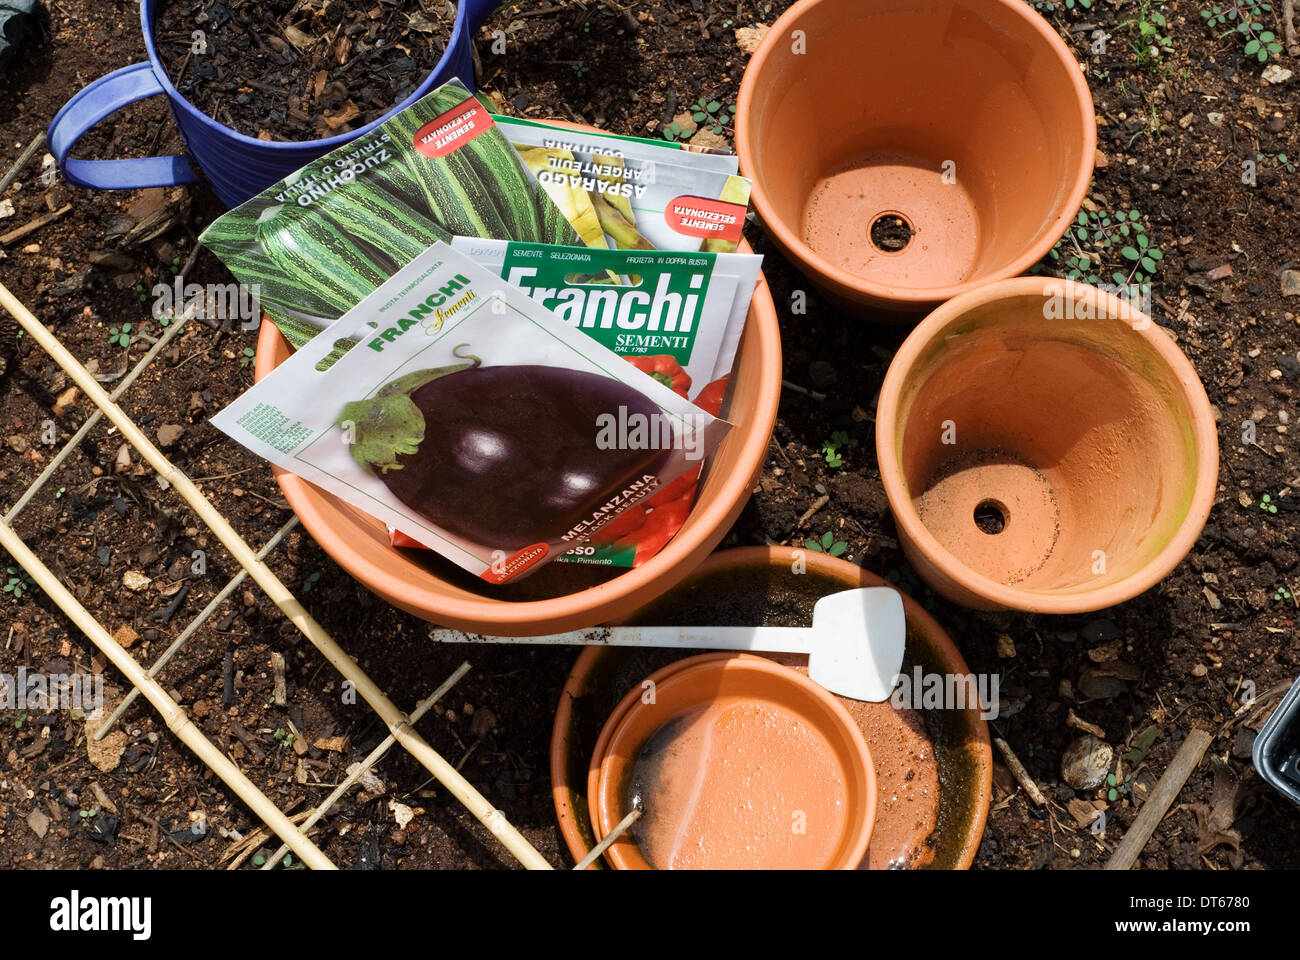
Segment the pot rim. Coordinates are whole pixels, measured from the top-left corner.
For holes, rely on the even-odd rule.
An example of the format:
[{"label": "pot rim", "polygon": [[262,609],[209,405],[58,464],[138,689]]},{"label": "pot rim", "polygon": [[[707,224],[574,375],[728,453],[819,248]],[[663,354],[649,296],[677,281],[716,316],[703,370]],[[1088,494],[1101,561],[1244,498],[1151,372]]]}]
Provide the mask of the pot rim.
[{"label": "pot rim", "polygon": [[[912,330],[893,358],[882,385],[876,411],[876,451],[881,479],[899,531],[948,579],[1002,608],[1057,615],[1093,612],[1122,603],[1150,589],[1178,565],[1198,539],[1215,499],[1218,474],[1218,439],[1209,399],[1191,362],[1163,329],[1114,295],[1090,285],[1052,277],[1022,277],[998,281],[957,297],[934,310]],[[1195,489],[1187,513],[1171,540],[1137,572],[1099,589],[1060,594],[1020,589],[985,577],[960,561],[925,527],[907,492],[895,449],[898,403],[917,359],[944,335],[947,328],[970,310],[999,301],[1030,295],[1042,297],[1044,284],[1060,285],[1073,302],[1102,299],[1107,316],[1096,321],[1123,324],[1147,341],[1174,376],[1191,413],[1189,425],[1196,445]],[[1150,321],[1144,325],[1132,323],[1133,317]]]},{"label": "pot rim", "polygon": [[1092,179],[1097,140],[1094,103],[1079,63],[1054,29],[1022,0],[984,0],[985,4],[1001,6],[1020,18],[1045,43],[1065,69],[1081,109],[1081,164],[1065,202],[1054,219],[1041,229],[1041,237],[1018,258],[994,272],[956,284],[931,288],[907,288],[874,282],[838,267],[819,255],[777,215],[760,179],[754,174],[754,160],[758,152],[749,136],[751,105],[767,60],[802,15],[824,3],[836,3],[844,0],[799,0],[774,23],[744,70],[736,106],[736,147],[742,174],[751,180],[751,202],[768,232],[790,258],[825,281],[874,301],[895,304],[897,309],[914,310],[938,304],[992,282],[1023,274],[1049,252],[1073,221],[1086,195]]},{"label": "pot rim", "polygon": [[[445,65],[458,45],[473,41],[468,22],[470,4],[458,3],[452,27],[441,55],[409,96],[375,120],[359,128],[327,138],[289,141],[264,141],[241,132],[204,113],[176,88],[162,62],[153,37],[154,19],[164,0],[146,0],[140,4],[141,22],[147,59],[170,104],[181,108],[191,119],[241,144],[259,149],[284,150],[300,148],[324,153],[369,133],[431,91],[433,79]],[[460,78],[448,77],[447,81]]]},{"label": "pot rim", "polygon": [[[571,811],[566,760],[573,699],[581,695],[587,673],[604,648],[592,645],[583,649],[565,680],[552,728],[550,766],[553,805],[564,842],[576,863],[590,852]],[[881,577],[845,560],[790,546],[749,546],[713,552],[689,577],[700,576],[720,570],[750,566],[791,566],[798,552],[807,568],[849,586],[896,586]],[[976,753],[978,782],[974,785],[977,796],[966,836],[954,869],[969,869],[973,862],[986,826],[992,795],[993,755],[988,725],[974,704],[966,708],[974,735],[966,741],[966,748]],[[933,652],[943,659],[945,671],[957,674],[970,673],[969,666],[950,636],[922,605],[900,590],[907,621],[926,637]]]},{"label": "pot rim", "polygon": [[[652,673],[647,679],[661,687],[670,681],[680,682],[683,674],[714,668],[714,664],[724,661],[740,663],[738,669],[768,673],[780,677],[787,683],[802,689],[829,711],[842,731],[848,732],[855,759],[861,764],[865,785],[863,825],[853,835],[852,843],[843,853],[818,869],[854,869],[866,855],[877,814],[878,798],[874,764],[869,747],[859,728],[836,697],[811,679],[775,661],[751,654],[731,652],[713,652],[680,659]],[[612,829],[612,813],[606,807],[607,762],[611,745],[618,737],[640,703],[642,689],[634,688],[628,692],[607,718],[596,743],[588,770],[588,806],[594,833],[599,841]],[[614,869],[649,869],[649,865],[636,846],[615,842],[603,852]]]},{"label": "pot rim", "polygon": [[[432,616],[443,625],[480,631],[486,623],[499,632],[533,635],[573,628],[577,622],[587,626],[609,617],[609,608],[655,587],[654,595],[639,602],[647,603],[685,578],[695,567],[690,558],[708,543],[709,550],[724,536],[744,506],[765,460],[779,405],[782,357],[778,316],[766,279],[760,270],[747,319],[745,337],[754,337],[760,360],[757,402],[748,419],[751,425],[738,455],[738,466],[725,476],[716,495],[709,503],[696,502],[689,516],[698,522],[688,537],[679,532],[655,557],[605,583],[550,599],[514,602],[484,597],[448,597],[428,590],[414,591],[383,565],[370,561],[355,550],[345,533],[335,529],[326,513],[352,508],[294,474],[277,467],[271,468],[287,501],[311,536],[348,574],[395,605],[418,616]],[[276,367],[273,358],[285,340],[275,325],[264,318],[259,336],[254,380],[260,380]],[[742,240],[737,252],[753,253],[747,242]]]}]

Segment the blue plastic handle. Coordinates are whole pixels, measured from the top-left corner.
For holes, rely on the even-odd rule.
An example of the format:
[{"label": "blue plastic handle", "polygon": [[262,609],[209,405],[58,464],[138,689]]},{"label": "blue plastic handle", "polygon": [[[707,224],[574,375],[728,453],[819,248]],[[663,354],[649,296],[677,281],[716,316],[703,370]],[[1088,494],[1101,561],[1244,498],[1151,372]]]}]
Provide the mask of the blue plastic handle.
[{"label": "blue plastic handle", "polygon": [[476,30],[484,24],[496,8],[504,5],[503,0],[461,0],[466,6],[466,18],[467,24],[471,30]]},{"label": "blue plastic handle", "polygon": [[160,157],[89,161],[67,157],[68,153],[81,137],[102,120],[131,103],[165,92],[148,62],[125,67],[99,78],[74,95],[55,116],[48,129],[47,136],[51,151],[68,181],[79,186],[100,189],[130,189],[195,183],[199,181],[185,156],[177,155]]}]

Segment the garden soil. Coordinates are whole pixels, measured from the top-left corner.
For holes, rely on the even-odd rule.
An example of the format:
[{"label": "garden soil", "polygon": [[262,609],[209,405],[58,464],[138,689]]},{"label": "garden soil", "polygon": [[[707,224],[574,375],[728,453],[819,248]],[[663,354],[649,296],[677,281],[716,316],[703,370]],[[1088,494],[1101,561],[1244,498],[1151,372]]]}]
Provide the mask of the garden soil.
[{"label": "garden soil", "polygon": [[[1097,869],[1109,856],[1189,729],[1201,726],[1217,738],[1140,857],[1145,869],[1300,866],[1300,812],[1259,779],[1248,759],[1254,733],[1300,669],[1296,454],[1300,275],[1289,288],[1282,272],[1300,258],[1297,175],[1287,157],[1300,159],[1297,83],[1245,56],[1235,35],[1219,39],[1189,0],[1165,4],[1170,52],[1154,56],[1135,42],[1139,4],[1105,2],[1043,11],[1086,66],[1100,127],[1097,169],[1087,203],[1094,212],[1135,211],[1164,256],[1155,277],[1154,315],[1191,357],[1221,418],[1221,486],[1207,528],[1185,561],[1156,588],[1121,607],[1082,618],[979,614],[950,605],[921,585],[902,557],[874,462],[873,405],[886,368],[907,327],[873,328],[826,305],[751,223],[781,317],[787,386],[766,465],[751,502],[721,546],[818,541],[903,587],[932,611],[977,671],[1001,673],[1002,711],[992,730],[1008,742],[1051,801],[1035,808],[1001,763],[977,868]],[[126,712],[121,758],[89,762],[84,723],[64,713],[6,716],[0,732],[0,866],[77,868],[226,867],[235,831],[247,836],[259,822],[141,703]],[[772,24],[787,2],[525,2],[499,12],[477,36],[482,91],[504,112],[587,122],[619,133],[654,136],[700,100],[733,104],[755,25]],[[474,668],[419,728],[556,865],[568,865],[549,793],[548,744],[555,705],[574,650],[433,646],[424,623],[393,610],[351,580],[299,529],[268,562],[401,708],[410,709],[468,657]],[[40,157],[4,195],[15,211],[0,221],[0,235],[69,204],[71,210],[2,249],[2,279],[110,389],[162,331],[149,312],[153,284],[171,281],[221,207],[206,187],[103,194],[40,180]],[[85,604],[150,663],[239,568],[185,506],[101,423],[22,514],[16,529]],[[388,731],[265,597],[246,584],[218,609],[160,678],[204,730],[287,812],[310,811]],[[267,466],[221,436],[207,420],[251,384],[254,331],[193,321],[125,395],[124,407],[257,548],[291,516]],[[343,867],[503,868],[515,863],[411,758],[395,748],[376,767],[384,792],[350,792],[316,828],[315,841]],[[6,169],[67,99],[93,78],[144,57],[136,3],[63,0],[52,5],[46,40],[0,78],[0,170]],[[92,410],[49,357],[7,328],[0,357],[0,503],[13,504],[58,448],[40,442],[47,419],[67,438]],[[0,672],[92,670],[120,694],[125,682],[38,590],[0,596]],[[140,156],[181,150],[163,102],[143,102],[102,125],[78,148],[84,157]],[[1114,792],[1077,793],[1063,783],[1059,759],[1083,723],[1097,725],[1124,759]],[[232,280],[213,256],[200,251],[187,279],[202,284]],[[274,698],[273,652],[286,659],[286,703]],[[1095,251],[1100,277],[1122,267],[1117,247]],[[404,829],[394,821],[393,799],[417,811]],[[1100,809],[1107,815],[1102,836],[1088,829]],[[493,30],[505,31],[505,54],[493,52]],[[733,138],[725,124],[696,136]],[[1271,65],[1300,69],[1284,52]]]}]

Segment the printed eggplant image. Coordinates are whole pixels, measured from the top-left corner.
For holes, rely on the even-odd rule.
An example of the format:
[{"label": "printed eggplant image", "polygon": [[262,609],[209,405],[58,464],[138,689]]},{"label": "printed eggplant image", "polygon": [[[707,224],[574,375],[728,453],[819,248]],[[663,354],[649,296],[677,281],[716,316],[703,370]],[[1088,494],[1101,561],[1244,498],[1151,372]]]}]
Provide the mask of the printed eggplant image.
[{"label": "printed eggplant image", "polygon": [[408,374],[384,386],[371,398],[346,404],[336,423],[353,431],[352,458],[384,482],[398,500],[450,534],[496,549],[513,551],[532,544],[558,541],[596,515],[631,482],[658,471],[672,441],[650,428],[624,442],[609,444],[601,434],[600,423],[662,424],[664,416],[650,399],[618,380],[593,373],[539,365],[483,366],[476,356],[462,363]]}]

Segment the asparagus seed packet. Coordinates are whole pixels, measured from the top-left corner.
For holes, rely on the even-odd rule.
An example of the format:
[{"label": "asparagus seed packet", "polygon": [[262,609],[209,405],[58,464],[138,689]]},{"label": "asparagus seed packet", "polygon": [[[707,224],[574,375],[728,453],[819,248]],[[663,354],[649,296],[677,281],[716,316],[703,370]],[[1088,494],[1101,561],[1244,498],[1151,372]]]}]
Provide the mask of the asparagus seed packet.
[{"label": "asparagus seed packet", "polygon": [[[704,411],[451,247],[439,242],[418,256],[216,417],[214,424],[250,450],[369,513],[492,584],[517,579],[586,540],[695,469],[719,445],[730,424]],[[332,365],[325,363],[340,338],[359,342]]]},{"label": "asparagus seed packet", "polygon": [[740,240],[750,197],[750,181],[737,175],[735,155],[670,151],[644,140],[500,116],[493,118],[544,191],[551,197],[586,245],[597,248],[687,250],[734,252]]}]

